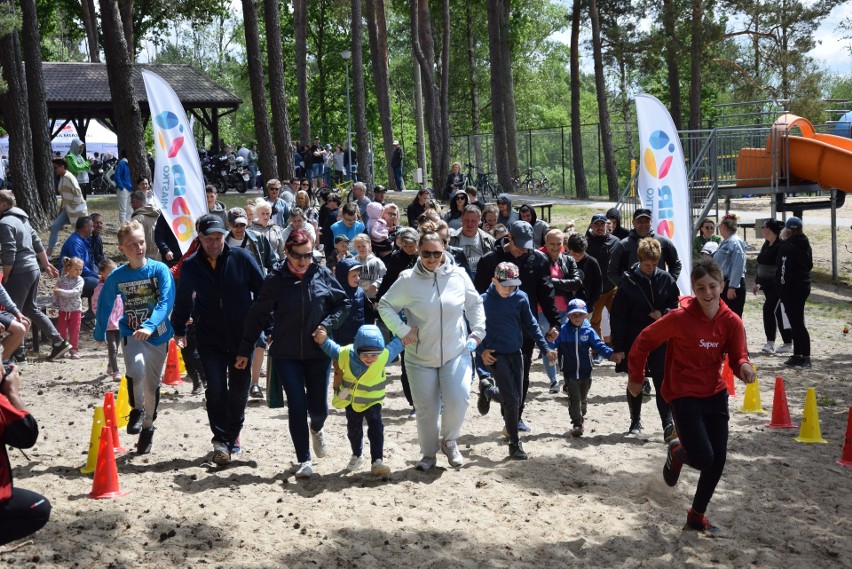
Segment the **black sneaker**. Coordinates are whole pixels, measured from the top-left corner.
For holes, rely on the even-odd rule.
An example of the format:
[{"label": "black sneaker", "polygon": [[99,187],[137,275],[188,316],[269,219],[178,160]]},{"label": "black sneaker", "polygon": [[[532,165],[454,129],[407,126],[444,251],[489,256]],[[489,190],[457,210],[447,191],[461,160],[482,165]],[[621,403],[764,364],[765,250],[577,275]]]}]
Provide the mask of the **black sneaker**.
[{"label": "black sneaker", "polygon": [[487,389],[491,387],[491,383],[486,379],[480,380],[479,393],[477,401],[477,409],[482,416],[487,415],[490,409],[490,401],[487,395]]},{"label": "black sneaker", "polygon": [[253,384],[250,389],[250,397],[256,399],[263,399],[263,393],[261,389],[258,384]]},{"label": "black sneaker", "polygon": [[806,356],[802,356],[801,361],[798,367],[805,369],[811,369],[812,367],[810,357]]},{"label": "black sneaker", "polygon": [[522,444],[519,440],[518,443],[509,443],[509,458],[516,460],[528,460],[528,454],[523,450]]},{"label": "black sneaker", "polygon": [[667,459],[663,469],[663,477],[667,485],[671,487],[675,486],[678,480],[683,464],[677,455],[681,451],[682,447],[679,440],[675,439],[669,443],[667,451]]},{"label": "black sneaker", "polygon": [[802,363],[803,357],[799,355],[794,355],[785,360],[784,365],[791,367],[801,367]]},{"label": "black sneaker", "polygon": [[691,509],[688,512],[687,521],[683,529],[688,530],[699,531],[712,536],[718,536],[722,533],[721,529],[711,524],[704,514],[698,514]]},{"label": "black sneaker", "polygon": [[643,428],[641,422],[639,419],[631,421],[629,429],[629,434],[637,435],[642,433]]},{"label": "black sneaker", "polygon": [[664,442],[669,443],[677,438],[677,432],[674,423],[670,423],[665,426],[664,431]]},{"label": "black sneaker", "polygon": [[194,379],[193,382],[193,387],[191,393],[193,395],[195,395],[200,394],[203,388],[202,383],[199,379]]},{"label": "black sneaker", "polygon": [[135,434],[139,434],[142,430],[142,425],[144,412],[140,409],[132,408],[129,414],[127,428],[127,433],[132,435]]},{"label": "black sneaker", "polygon": [[151,452],[153,435],[155,430],[154,425],[149,428],[142,429],[137,440],[137,454],[147,454]]},{"label": "black sneaker", "polygon": [[574,425],[571,431],[571,435],[575,437],[580,437],[583,435],[584,431],[584,427],[582,423],[581,423],[577,425]]},{"label": "black sneaker", "polygon": [[58,344],[53,345],[51,352],[46,359],[47,361],[51,361],[64,355],[72,348],[71,344],[67,340],[63,340]]}]

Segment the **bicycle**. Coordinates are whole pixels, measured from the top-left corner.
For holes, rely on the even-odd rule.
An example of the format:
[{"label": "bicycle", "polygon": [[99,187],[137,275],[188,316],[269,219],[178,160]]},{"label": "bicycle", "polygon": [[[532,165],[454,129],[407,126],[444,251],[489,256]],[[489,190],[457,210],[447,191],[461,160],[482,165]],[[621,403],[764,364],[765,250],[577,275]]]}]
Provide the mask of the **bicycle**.
[{"label": "bicycle", "polygon": [[513,189],[518,193],[523,193],[524,191],[528,194],[547,194],[550,190],[550,182],[546,177],[538,178],[533,177],[533,168],[528,168],[526,172],[526,176],[522,178],[519,176],[512,179]]},{"label": "bicycle", "polygon": [[491,200],[496,200],[498,195],[503,192],[498,182],[491,181],[494,174],[491,172],[483,172],[470,163],[465,165],[468,169],[467,180],[469,184],[473,179],[473,171],[476,170],[477,174],[475,181],[471,185],[475,186],[480,196],[487,200],[490,194]]}]

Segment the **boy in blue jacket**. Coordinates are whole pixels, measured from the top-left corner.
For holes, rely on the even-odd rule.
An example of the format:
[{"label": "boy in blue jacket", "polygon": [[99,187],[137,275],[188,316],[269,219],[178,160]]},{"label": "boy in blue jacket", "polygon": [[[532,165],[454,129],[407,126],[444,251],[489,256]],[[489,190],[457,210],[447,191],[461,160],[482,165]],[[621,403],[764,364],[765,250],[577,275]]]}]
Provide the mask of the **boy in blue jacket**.
[{"label": "boy in blue jacket", "polygon": [[564,378],[564,390],[569,396],[569,413],[573,428],[571,434],[576,437],[582,436],[584,428],[584,419],[587,408],[587,397],[590,389],[593,364],[590,352],[590,346],[599,354],[617,363],[621,361],[623,355],[613,355],[613,350],[601,340],[587,319],[588,312],[586,303],[581,299],[572,299],[568,304],[568,320],[561,329],[556,342]]},{"label": "boy in blue jacket", "polygon": [[519,269],[514,263],[502,262],[496,267],[492,283],[482,297],[486,320],[486,337],[477,348],[478,359],[488,367],[496,383],[496,387],[485,386],[486,395],[503,405],[504,433],[509,440],[509,457],[522,461],[528,458],[519,439],[518,427],[523,378],[523,362],[522,350],[524,329],[534,339],[537,346],[547,355],[551,362],[556,362],[557,352],[550,349],[531,309],[528,296],[518,288],[521,283]]},{"label": "boy in blue jacket", "polygon": [[337,408],[345,408],[348,436],[353,454],[346,468],[349,473],[355,471],[363,461],[363,421],[367,420],[371,459],[371,475],[376,476],[387,476],[391,469],[383,463],[383,425],[381,412],[387,380],[385,366],[403,351],[403,343],[396,337],[386,346],[380,329],[374,325],[361,325],[352,344],[341,346],[331,339],[323,329],[314,333],[314,340],[320,347],[341,369],[342,381],[334,390],[332,404]]}]

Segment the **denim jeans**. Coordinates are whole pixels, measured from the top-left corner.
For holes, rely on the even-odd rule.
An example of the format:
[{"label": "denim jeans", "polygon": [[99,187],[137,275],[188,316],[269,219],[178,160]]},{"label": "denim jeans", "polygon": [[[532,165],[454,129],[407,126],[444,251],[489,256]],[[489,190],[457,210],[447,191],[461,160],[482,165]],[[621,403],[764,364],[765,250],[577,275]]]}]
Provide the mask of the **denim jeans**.
[{"label": "denim jeans", "polygon": [[62,227],[69,224],[70,220],[65,209],[60,206],[60,210],[56,218],[49,228],[49,232],[48,249],[54,249],[58,240],[58,234]]},{"label": "denim jeans", "polygon": [[[542,359],[548,378],[551,383],[557,381],[558,364],[550,364],[550,360],[547,358],[546,354],[542,354]],[[550,325],[547,319],[542,312],[538,312],[538,321],[543,334],[545,334],[550,330]],[[559,311],[559,316],[560,328],[567,321],[566,311]],[[557,345],[555,340],[554,342],[548,342],[548,347],[555,350]]]},{"label": "denim jeans", "polygon": [[365,418],[368,426],[368,438],[370,445],[371,463],[383,458],[383,439],[382,404],[376,404],[361,412],[355,411],[351,405],[345,408],[347,423],[347,433],[353,455],[361,457],[363,450],[363,423]]},{"label": "denim jeans", "polygon": [[287,400],[289,430],[296,452],[298,462],[311,461],[309,442],[308,418],[310,417],[310,429],[317,432],[322,429],[328,414],[328,389],[330,366],[330,358],[304,359],[306,360],[276,358],[274,362],[276,373],[283,385]]},{"label": "denim jeans", "polygon": [[397,191],[402,191],[404,187],[402,171],[402,165],[393,168],[393,174],[396,187]]},{"label": "denim jeans", "polygon": [[205,376],[207,381],[206,395],[206,406],[210,428],[213,434],[212,441],[226,444],[230,449],[237,440],[244,422],[246,406],[248,399],[250,380],[250,364],[244,369],[238,369],[234,367],[236,355],[220,352],[211,352],[201,350],[200,354]]}]

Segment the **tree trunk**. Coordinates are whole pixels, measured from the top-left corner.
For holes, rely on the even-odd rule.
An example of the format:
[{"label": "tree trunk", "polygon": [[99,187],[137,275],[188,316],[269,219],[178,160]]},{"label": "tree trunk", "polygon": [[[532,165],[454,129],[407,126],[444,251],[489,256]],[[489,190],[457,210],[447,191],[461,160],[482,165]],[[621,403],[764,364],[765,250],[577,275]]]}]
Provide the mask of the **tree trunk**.
[{"label": "tree trunk", "polygon": [[306,7],[306,0],[294,0],[293,4],[295,33],[296,72],[298,105],[299,105],[299,133],[301,145],[310,144],[311,130],[309,111],[309,103],[307,73],[307,57],[306,30],[307,26]]},{"label": "tree trunk", "polygon": [[87,39],[87,43],[89,54],[89,63],[100,63],[97,30],[97,21],[94,4],[93,0],[81,0],[82,16]]},{"label": "tree trunk", "polygon": [[508,157],[506,125],[503,106],[505,99],[502,91],[506,81],[502,76],[503,67],[501,62],[502,52],[500,44],[500,27],[499,16],[500,8],[499,4],[500,0],[487,0],[487,14],[489,41],[489,49],[491,68],[491,113],[493,126],[494,160],[499,184],[504,191],[510,192],[512,188],[512,177]]},{"label": "tree trunk", "polygon": [[442,50],[440,62],[441,75],[440,80],[439,107],[440,111],[441,145],[440,165],[442,169],[438,172],[449,172],[450,135],[449,120],[449,70],[450,48],[450,19],[449,0],[444,0],[443,5],[443,33]]},{"label": "tree trunk", "polygon": [[502,81],[504,81],[501,91],[503,98],[503,114],[506,127],[506,146],[509,170],[513,177],[520,176],[515,106],[512,69],[511,68],[511,48],[509,40],[509,26],[510,0],[501,0],[499,13],[500,31],[500,42],[501,56],[500,60]]},{"label": "tree trunk", "polygon": [[[135,60],[135,42],[133,24],[133,0],[118,0],[118,5],[121,21],[121,29],[125,39],[128,58],[132,64]],[[104,29],[104,34],[107,32]]]},{"label": "tree trunk", "polygon": [[[429,177],[426,158],[426,152],[424,114],[423,94],[421,73],[419,63],[415,56],[414,60],[413,81],[415,105],[416,147],[416,154],[417,166],[421,169],[422,175],[420,186],[426,187],[426,181]],[[412,35],[413,41],[417,41],[413,30]]]},{"label": "tree trunk", "polygon": [[679,78],[679,53],[676,29],[676,17],[674,0],[663,0],[663,23],[665,39],[665,58],[666,62],[671,115],[677,130],[682,130],[681,96]]},{"label": "tree trunk", "polygon": [[580,98],[581,90],[580,79],[579,46],[580,23],[582,0],[573,0],[571,33],[570,40],[570,80],[571,102],[571,146],[573,165],[573,171],[577,198],[588,199],[588,191],[583,160],[583,148],[580,107]]},{"label": "tree trunk", "polygon": [[246,46],[246,57],[248,65],[254,119],[255,135],[257,140],[260,168],[266,180],[277,176],[277,167],[273,153],[273,143],[270,131],[265,91],[265,86],[259,41],[259,31],[257,13],[254,0],[242,0]]},{"label": "tree trunk", "polygon": [[316,98],[320,123],[320,131],[318,135],[322,141],[329,141],[331,136],[328,115],[329,111],[328,82],[325,62],[329,54],[326,53],[326,34],[329,19],[327,15],[329,6],[328,0],[319,0],[319,12],[317,20],[312,28],[316,30],[315,35],[316,63],[317,75],[316,90],[317,96]]},{"label": "tree trunk", "polygon": [[52,214],[55,201],[54,175],[51,164],[52,152],[42,68],[40,35],[38,30],[36,0],[20,0],[22,19],[22,45],[28,73],[27,86],[27,94],[30,125],[32,135],[33,153],[32,160],[36,186],[47,211]]},{"label": "tree trunk", "polygon": [[144,142],[144,130],[142,126],[140,107],[132,86],[132,67],[128,49],[116,0],[100,0],[102,26],[104,42],[103,47],[107,70],[119,147],[126,150],[132,181],[143,175],[150,179],[151,175],[148,164]]},{"label": "tree trunk", "polygon": [[[51,198],[48,203],[43,203],[37,186],[31,158],[33,154],[32,137],[27,100],[27,88],[18,46],[17,32],[12,32],[0,38],[0,65],[7,90],[0,97],[0,102],[4,110],[4,127],[9,135],[9,172],[13,181],[13,188],[17,206],[27,212],[34,228],[43,229],[51,222],[55,198]],[[0,4],[0,10],[5,14],[14,14],[14,4],[13,0]]]},{"label": "tree trunk", "polygon": [[391,160],[393,152],[393,134],[388,67],[387,62],[388,53],[387,48],[387,33],[384,0],[366,0],[365,4],[371,59],[380,123],[382,131],[383,144],[389,188],[393,191],[403,189],[396,186]]},{"label": "tree trunk", "polygon": [[692,0],[691,44],[690,61],[689,126],[689,130],[697,130],[701,128],[701,70],[703,59],[703,36],[702,32],[703,16],[703,9],[701,0]]},{"label": "tree trunk", "polygon": [[481,121],[480,116],[479,87],[478,80],[476,74],[476,41],[474,34],[472,2],[465,2],[465,31],[467,39],[467,50],[470,79],[468,83],[470,91],[471,117],[471,128],[473,139],[474,155],[475,157],[474,162],[479,169],[483,169],[482,158],[482,148],[480,136]]},{"label": "tree trunk", "polygon": [[365,183],[369,192],[373,190],[373,174],[371,170],[371,157],[374,150],[370,147],[366,120],[366,110],[362,37],[362,13],[361,0],[351,0],[352,63],[353,71],[353,107],[355,123],[358,165],[358,180]]},{"label": "tree trunk", "polygon": [[596,89],[597,93],[602,151],[604,155],[604,163],[607,181],[609,200],[616,201],[619,197],[619,186],[616,161],[612,142],[612,138],[602,57],[602,52],[599,17],[597,9],[596,0],[589,0],[589,8],[592,27],[592,39]]},{"label": "tree trunk", "polygon": [[291,139],[286,94],[285,90],[279,8],[278,0],[264,2],[265,24],[269,79],[269,85],[275,153],[277,169],[273,172],[267,172],[263,169],[263,179],[267,180],[281,176],[288,178],[294,176],[294,157],[290,147]]}]

